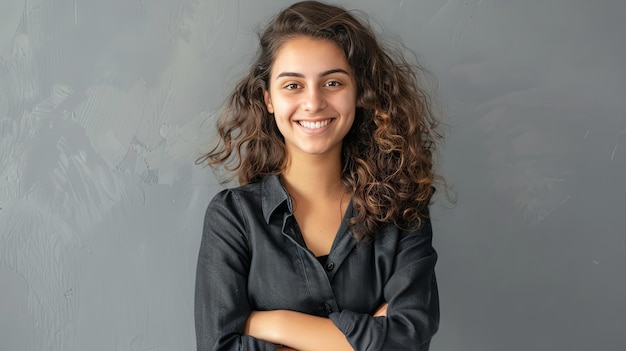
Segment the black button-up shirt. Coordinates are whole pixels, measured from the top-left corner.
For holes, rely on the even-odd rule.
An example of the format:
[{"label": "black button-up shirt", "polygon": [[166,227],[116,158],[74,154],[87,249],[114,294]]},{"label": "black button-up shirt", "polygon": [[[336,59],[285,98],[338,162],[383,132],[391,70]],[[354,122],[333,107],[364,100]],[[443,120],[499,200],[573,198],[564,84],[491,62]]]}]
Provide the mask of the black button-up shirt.
[{"label": "black button-up shirt", "polygon": [[[432,232],[430,221],[426,219],[418,231],[403,231],[390,224],[383,225],[371,244],[357,244],[346,221],[353,215],[353,207],[349,205],[324,266],[306,246],[296,222],[291,201],[278,176],[269,176],[258,182],[220,192],[213,199],[207,209],[197,268],[195,304],[197,347],[199,351],[218,350],[275,350],[277,345],[242,334],[247,319],[251,310],[270,310],[285,309],[330,318],[343,333],[355,350],[428,350],[430,339],[437,330],[439,321],[439,302],[434,271],[437,255],[432,246]],[[387,317],[372,317],[372,313],[384,302],[388,302]]]}]

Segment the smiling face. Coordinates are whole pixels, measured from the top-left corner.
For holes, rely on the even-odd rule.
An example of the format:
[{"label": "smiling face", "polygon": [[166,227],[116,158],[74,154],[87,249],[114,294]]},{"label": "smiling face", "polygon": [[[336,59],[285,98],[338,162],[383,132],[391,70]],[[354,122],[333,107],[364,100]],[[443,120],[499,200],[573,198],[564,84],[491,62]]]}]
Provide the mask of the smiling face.
[{"label": "smiling face", "polygon": [[356,84],[352,70],[342,50],[334,42],[302,36],[290,39],[277,51],[270,75],[269,90],[264,92],[265,101],[268,111],[274,115],[277,126],[284,138],[287,152],[291,158],[299,154],[330,155],[340,156],[342,141],[354,122],[356,99]]}]

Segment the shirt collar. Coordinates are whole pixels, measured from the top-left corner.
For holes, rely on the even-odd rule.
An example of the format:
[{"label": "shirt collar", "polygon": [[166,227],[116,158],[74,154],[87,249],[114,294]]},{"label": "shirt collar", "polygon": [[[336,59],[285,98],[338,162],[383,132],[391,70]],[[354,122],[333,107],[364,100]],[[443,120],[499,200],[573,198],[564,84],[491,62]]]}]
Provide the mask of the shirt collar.
[{"label": "shirt collar", "polygon": [[261,198],[263,215],[267,223],[269,223],[271,217],[277,209],[286,202],[291,213],[292,210],[291,199],[285,188],[283,186],[279,175],[270,175],[262,178],[262,189]]}]

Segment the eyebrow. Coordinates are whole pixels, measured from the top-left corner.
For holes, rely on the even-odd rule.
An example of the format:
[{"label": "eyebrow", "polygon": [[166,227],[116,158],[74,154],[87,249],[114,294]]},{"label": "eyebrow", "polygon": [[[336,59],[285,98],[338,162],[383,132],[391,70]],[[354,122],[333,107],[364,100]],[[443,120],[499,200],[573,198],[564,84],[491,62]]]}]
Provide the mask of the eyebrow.
[{"label": "eyebrow", "polygon": [[[348,75],[350,74],[345,70],[340,68],[336,68],[326,71],[325,71],[319,74],[319,77],[323,77],[331,74],[338,73],[342,73]],[[303,74],[294,72],[282,72],[275,78],[277,79],[283,77],[295,77],[302,78],[306,77]]]}]

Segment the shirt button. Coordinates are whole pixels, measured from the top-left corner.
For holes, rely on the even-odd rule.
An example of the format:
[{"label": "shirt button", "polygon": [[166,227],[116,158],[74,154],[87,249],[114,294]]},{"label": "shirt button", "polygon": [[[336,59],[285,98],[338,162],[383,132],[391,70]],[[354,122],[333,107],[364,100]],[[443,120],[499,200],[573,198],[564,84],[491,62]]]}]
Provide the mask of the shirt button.
[{"label": "shirt button", "polygon": [[330,262],[326,264],[326,268],[328,271],[332,271],[334,268],[334,263],[332,262]]},{"label": "shirt button", "polygon": [[330,305],[329,304],[325,304],[325,309],[328,314],[332,313],[332,309]]}]

